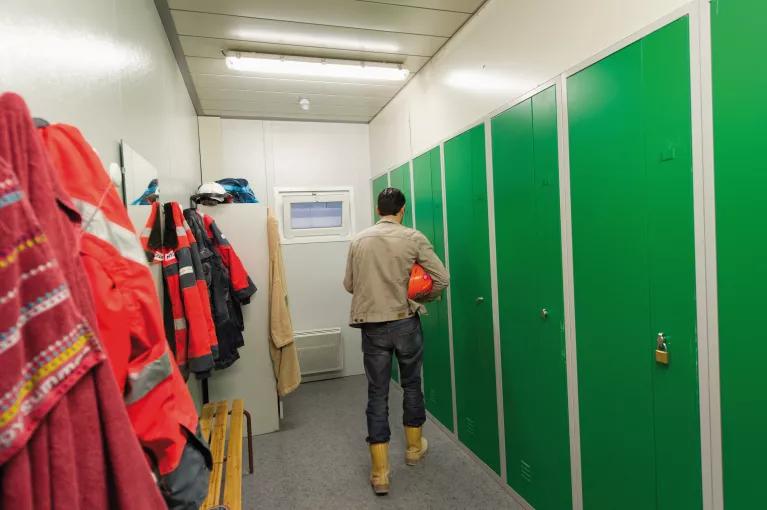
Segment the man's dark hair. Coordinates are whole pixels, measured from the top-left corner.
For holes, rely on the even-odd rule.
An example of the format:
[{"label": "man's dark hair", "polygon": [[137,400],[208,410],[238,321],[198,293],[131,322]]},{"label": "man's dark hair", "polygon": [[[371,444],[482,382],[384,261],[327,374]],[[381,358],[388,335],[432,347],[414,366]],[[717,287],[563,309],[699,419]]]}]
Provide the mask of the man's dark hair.
[{"label": "man's dark hair", "polygon": [[380,216],[386,216],[395,215],[405,206],[406,200],[404,194],[397,188],[388,187],[378,194],[377,204]]}]

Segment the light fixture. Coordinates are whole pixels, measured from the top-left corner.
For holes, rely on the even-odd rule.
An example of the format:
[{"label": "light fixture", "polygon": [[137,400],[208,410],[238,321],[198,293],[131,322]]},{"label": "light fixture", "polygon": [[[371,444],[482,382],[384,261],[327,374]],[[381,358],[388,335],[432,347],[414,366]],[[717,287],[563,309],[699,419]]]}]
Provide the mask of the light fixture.
[{"label": "light fixture", "polygon": [[371,62],[276,55],[272,54],[237,52],[224,52],[227,67],[233,70],[271,75],[291,75],[333,78],[343,78],[363,80],[400,81],[407,79],[410,71],[399,64],[375,63]]},{"label": "light fixture", "polygon": [[302,110],[307,111],[310,109],[310,100],[307,98],[303,97],[299,99],[299,105]]}]

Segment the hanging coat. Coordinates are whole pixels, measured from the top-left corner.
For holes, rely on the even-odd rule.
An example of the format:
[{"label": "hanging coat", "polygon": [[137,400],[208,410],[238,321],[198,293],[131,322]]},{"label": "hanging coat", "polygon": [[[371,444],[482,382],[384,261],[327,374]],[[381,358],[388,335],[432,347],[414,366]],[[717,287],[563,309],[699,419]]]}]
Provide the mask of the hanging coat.
[{"label": "hanging coat", "polygon": [[172,508],[199,507],[206,495],[210,470],[210,454],[206,446],[194,436],[199,422],[196,409],[165,338],[159,302],[145,256],[124,205],[97,155],[75,127],[58,124],[38,130],[63,186],[84,220],[80,252],[94,299],[100,337],[106,349],[136,435],[160,477],[160,486]]},{"label": "hanging coat", "polygon": [[130,422],[115,380],[95,331],[97,323],[88,282],[78,251],[80,215],[61,187],[45,153],[32,119],[21,97],[11,94],[0,95],[0,368],[0,508],[20,510],[81,510],[92,509],[141,510],[166,508]]},{"label": "hanging coat", "polygon": [[[163,205],[165,225],[162,236],[158,235],[160,231],[159,205],[154,203],[141,239],[150,261],[162,263],[165,287],[170,305],[166,310],[172,317],[173,333],[171,345],[174,349],[177,362],[185,376],[192,371],[199,378],[208,377],[218,354],[218,343],[212,319],[208,291],[194,237],[184,219],[180,205],[174,201]],[[161,237],[161,243],[157,244]]]},{"label": "hanging coat", "polygon": [[280,242],[278,221],[269,211],[267,222],[267,227],[269,250],[269,332],[270,341],[269,346],[279,395],[284,396],[295,390],[301,384],[301,375],[288,301],[287,288]]},{"label": "hanging coat", "polygon": [[239,358],[238,349],[244,346],[243,332],[244,328],[241,305],[249,303],[251,297],[257,290],[235,250],[211,217],[193,209],[186,209],[184,214],[200,249],[200,254],[204,271],[209,285],[211,306],[219,344],[219,356],[216,362],[216,369],[227,368]]}]

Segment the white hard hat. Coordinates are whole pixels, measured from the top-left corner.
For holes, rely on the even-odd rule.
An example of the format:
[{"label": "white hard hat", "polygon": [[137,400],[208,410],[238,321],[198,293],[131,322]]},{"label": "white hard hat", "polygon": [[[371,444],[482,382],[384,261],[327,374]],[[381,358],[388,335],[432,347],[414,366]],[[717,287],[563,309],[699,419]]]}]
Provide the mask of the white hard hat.
[{"label": "white hard hat", "polygon": [[197,194],[192,197],[195,201],[200,203],[211,202],[223,203],[227,199],[228,194],[224,187],[219,183],[211,181],[212,182],[206,182],[200,185],[197,191]]}]

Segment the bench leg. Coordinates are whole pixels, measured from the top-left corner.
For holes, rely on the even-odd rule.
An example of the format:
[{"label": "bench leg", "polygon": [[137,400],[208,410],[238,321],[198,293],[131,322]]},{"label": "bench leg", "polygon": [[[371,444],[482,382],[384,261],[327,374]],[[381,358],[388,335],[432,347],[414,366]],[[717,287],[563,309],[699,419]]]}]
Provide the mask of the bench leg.
[{"label": "bench leg", "polygon": [[249,473],[253,474],[254,470],[253,465],[254,460],[253,457],[253,444],[252,429],[251,414],[246,410],[242,410],[246,418],[247,432],[248,455],[249,467]]}]

